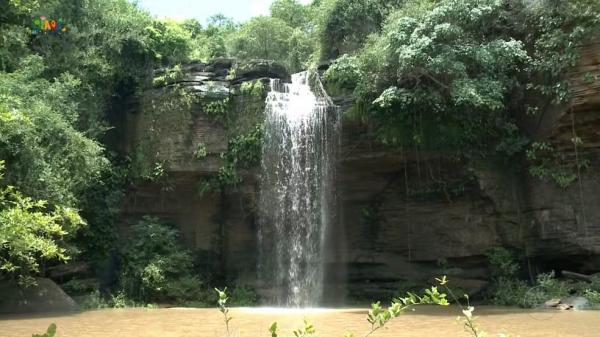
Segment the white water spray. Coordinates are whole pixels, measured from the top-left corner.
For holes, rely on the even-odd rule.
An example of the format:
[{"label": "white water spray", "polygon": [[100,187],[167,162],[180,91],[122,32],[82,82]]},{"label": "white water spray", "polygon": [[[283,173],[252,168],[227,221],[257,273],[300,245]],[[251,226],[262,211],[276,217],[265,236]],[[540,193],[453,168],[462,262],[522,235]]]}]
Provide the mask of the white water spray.
[{"label": "white water spray", "polygon": [[277,79],[271,80],[271,89],[266,101],[265,137],[262,150],[262,170],[260,188],[259,246],[260,250],[259,276],[264,285],[273,290],[272,303],[280,306],[309,307],[319,305],[323,294],[326,230],[331,221],[335,200],[334,184],[336,163],[340,140],[340,123],[338,110],[325,93],[316,75],[312,76],[308,71],[292,75],[292,83],[282,83]]}]

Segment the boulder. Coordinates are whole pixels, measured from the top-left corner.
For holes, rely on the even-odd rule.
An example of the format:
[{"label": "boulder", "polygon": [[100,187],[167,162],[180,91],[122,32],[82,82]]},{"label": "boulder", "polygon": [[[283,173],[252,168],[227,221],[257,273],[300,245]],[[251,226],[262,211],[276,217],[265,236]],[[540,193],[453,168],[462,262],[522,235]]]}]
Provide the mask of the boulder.
[{"label": "boulder", "polygon": [[544,304],[544,307],[549,308],[554,308],[558,306],[561,302],[562,301],[558,298],[554,298],[554,299],[547,300]]},{"label": "boulder", "polygon": [[46,278],[36,278],[37,285],[32,287],[22,288],[12,282],[4,281],[0,281],[0,314],[15,314],[41,312],[74,311],[80,309],[73,299],[63,292],[63,290],[51,280]]}]

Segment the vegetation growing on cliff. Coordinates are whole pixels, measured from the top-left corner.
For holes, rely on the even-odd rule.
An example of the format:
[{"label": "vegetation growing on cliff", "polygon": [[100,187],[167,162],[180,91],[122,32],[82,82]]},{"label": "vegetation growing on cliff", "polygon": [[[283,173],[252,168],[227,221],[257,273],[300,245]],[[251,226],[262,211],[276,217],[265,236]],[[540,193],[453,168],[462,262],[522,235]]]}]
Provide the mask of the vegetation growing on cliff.
[{"label": "vegetation growing on cliff", "polygon": [[[274,59],[293,72],[316,66],[321,61],[332,61],[323,77],[330,88],[354,95],[356,117],[369,125],[380,142],[404,149],[426,149],[466,158],[497,157],[508,163],[520,156],[528,158],[531,175],[567,186],[578,178],[574,171],[587,167],[586,159],[569,166],[547,143],[533,143],[517,123],[518,118],[541,114],[551,105],[563,104],[569,99],[565,74],[578,62],[577,46],[600,31],[600,4],[591,0],[438,0],[317,0],[306,6],[294,0],[274,0],[269,16],[256,17],[242,24],[218,14],[203,25],[194,19],[181,21],[156,19],[127,0],[70,1],[7,1],[0,3],[0,159],[7,166],[0,187],[0,277],[29,281],[31,276],[44,272],[42,262],[65,260],[80,250],[85,259],[104,262],[118,243],[115,229],[125,188],[142,180],[161,183],[168,188],[165,172],[171,153],[156,150],[169,147],[177,140],[161,137],[164,132],[190,127],[190,109],[196,102],[215,120],[228,126],[228,150],[221,155],[223,166],[205,187],[222,188],[239,183],[238,169],[249,169],[259,162],[263,130],[259,121],[232,126],[234,103],[231,97],[201,101],[172,83],[183,78],[181,63],[218,57]],[[195,276],[182,272],[192,265],[189,253],[179,245],[177,233],[152,218],[133,227],[134,240],[119,252],[125,257],[121,277],[124,295],[143,301],[193,299]],[[152,132],[128,158],[110,140],[127,98],[154,87],[166,87],[169,94],[150,101],[152,114],[141,125]],[[30,19],[39,15],[68,18],[68,31],[62,35],[31,34]],[[241,95],[259,101],[265,98],[264,82],[245,82],[239,87]],[[504,304],[523,294],[524,282],[515,282],[504,295],[499,287],[494,299]],[[378,224],[378,208],[372,207],[363,211],[366,223]],[[201,143],[189,155],[199,161],[210,155]],[[171,252],[151,243],[150,236],[161,238]],[[597,300],[599,289],[591,287],[581,294]],[[517,277],[514,271],[495,276],[496,282]],[[537,283],[551,285],[552,279],[542,275]],[[582,141],[574,135],[572,142],[577,146]],[[244,109],[254,108],[244,102]]]},{"label": "vegetation growing on cliff", "polygon": [[[377,135],[383,142],[394,145],[440,150],[478,157],[497,154],[505,159],[523,153],[528,143],[527,134],[516,126],[517,117],[546,108],[549,103],[558,104],[568,99],[564,73],[577,62],[576,46],[598,29],[600,8],[597,4],[585,1],[548,1],[532,2],[510,1],[448,1],[408,1],[395,7],[363,45],[347,51],[351,56],[346,55],[336,60],[324,77],[332,83],[344,88],[351,88],[361,109],[363,118],[376,127]],[[530,97],[541,97],[541,106]]]}]

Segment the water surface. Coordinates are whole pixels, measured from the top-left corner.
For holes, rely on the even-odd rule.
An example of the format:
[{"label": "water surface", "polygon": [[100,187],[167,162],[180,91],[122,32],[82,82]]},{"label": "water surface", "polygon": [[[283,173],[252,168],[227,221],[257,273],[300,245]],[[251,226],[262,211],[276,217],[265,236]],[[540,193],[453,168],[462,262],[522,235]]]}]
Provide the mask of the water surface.
[{"label": "water surface", "polygon": [[[44,331],[49,324],[55,322],[58,327],[57,337],[115,337],[120,336],[169,337],[221,337],[225,335],[221,314],[215,309],[111,309],[52,316],[0,316],[0,336],[13,337],[29,337],[34,332],[38,333]],[[343,337],[347,331],[355,332],[356,337],[363,337],[368,331],[368,324],[365,319],[366,309],[315,309],[236,308],[231,310],[232,319],[231,324],[232,336],[248,337],[269,336],[267,329],[271,322],[277,321],[281,332],[278,336],[285,337],[292,336],[292,330],[302,326],[302,320],[305,318],[315,325],[317,332],[315,336],[328,337]],[[600,311],[537,311],[491,307],[478,307],[475,312],[480,316],[478,321],[482,329],[494,336],[502,332],[523,337],[551,337],[568,336],[595,337],[600,336]],[[391,323],[388,329],[375,332],[372,337],[430,336],[468,336],[456,321],[458,310],[454,308],[428,306],[419,308],[414,312],[401,316]]]}]

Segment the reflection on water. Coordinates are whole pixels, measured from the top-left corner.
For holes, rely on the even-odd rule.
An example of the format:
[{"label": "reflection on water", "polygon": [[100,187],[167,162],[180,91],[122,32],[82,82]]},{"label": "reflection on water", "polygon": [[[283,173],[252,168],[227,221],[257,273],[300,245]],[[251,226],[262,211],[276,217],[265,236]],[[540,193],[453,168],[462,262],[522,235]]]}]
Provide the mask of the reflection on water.
[{"label": "reflection on water", "polygon": [[[29,337],[32,333],[44,331],[52,321],[58,325],[58,337],[115,337],[119,336],[170,337],[220,337],[225,336],[221,314],[215,309],[111,309],[53,316],[0,316],[0,336],[13,337]],[[329,337],[343,337],[346,332],[354,332],[356,336],[363,336],[368,330],[368,324],[365,319],[366,309],[314,309],[238,308],[232,310],[232,336],[249,337],[268,336],[267,329],[271,322],[277,321],[280,328],[280,336],[290,336],[293,329],[301,327],[304,317],[314,324],[317,330],[316,336]],[[478,307],[475,312],[479,317],[479,325],[492,336],[497,336],[497,333],[506,332],[523,337],[599,336],[600,311],[546,311],[542,312],[490,307]],[[458,308],[428,307],[419,307],[414,311],[398,318],[390,324],[388,329],[376,332],[372,337],[427,336],[468,336],[457,322]]]}]

